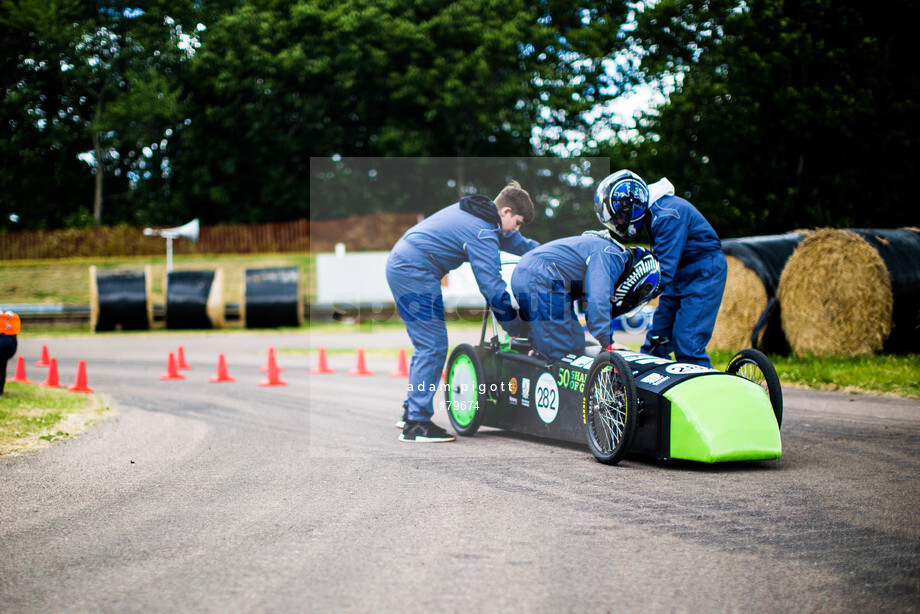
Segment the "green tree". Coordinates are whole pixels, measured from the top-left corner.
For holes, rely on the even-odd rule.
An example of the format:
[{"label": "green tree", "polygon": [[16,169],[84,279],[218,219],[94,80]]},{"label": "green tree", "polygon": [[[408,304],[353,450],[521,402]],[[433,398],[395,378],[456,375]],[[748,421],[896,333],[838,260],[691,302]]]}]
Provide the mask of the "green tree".
[{"label": "green tree", "polygon": [[[541,242],[581,232],[598,226],[593,210],[594,181],[610,172],[607,159],[540,157],[477,157],[460,160],[448,157],[378,158],[359,157],[347,158],[336,157],[315,160],[311,167],[311,195],[312,219],[325,219],[337,217],[336,210],[340,203],[360,204],[362,212],[402,212],[429,215],[469,194],[477,193],[493,198],[512,180],[518,181],[530,194],[536,206],[535,222],[526,226],[525,234]],[[465,184],[459,183],[457,169],[466,168],[468,179]]]},{"label": "green tree", "polygon": [[[584,112],[596,107],[610,81],[604,64],[624,42],[616,36],[627,11],[625,2],[518,0],[506,1],[305,0],[289,3],[263,1],[244,4],[204,32],[183,86],[191,112],[176,144],[174,193],[180,207],[203,220],[248,222],[309,216],[309,166],[311,157],[374,156],[450,157],[458,162],[455,178],[462,187],[473,180],[465,162],[476,156],[526,156],[549,151],[589,125]],[[342,199],[321,215],[340,217],[366,211],[367,201]]]},{"label": "green tree", "polygon": [[5,60],[3,66],[5,132],[2,168],[4,210],[21,210],[24,227],[71,225],[103,221],[103,202],[106,222],[137,221],[139,210],[158,197],[155,190],[137,190],[141,186],[164,186],[170,168],[164,153],[167,140],[182,115],[172,74],[189,54],[182,46],[192,42],[172,15],[193,16],[192,4],[160,1],[137,2],[53,0],[37,0],[21,3],[9,1],[0,4],[0,24],[4,33]]},{"label": "green tree", "polygon": [[643,119],[640,138],[606,149],[615,166],[629,166],[652,181],[664,175],[715,224],[722,237],[783,232],[798,227],[885,227],[915,223],[906,204],[918,168],[918,100],[920,79],[914,65],[912,40],[894,22],[912,23],[918,15],[918,4],[904,0],[892,2],[883,10],[856,0],[750,1],[706,0],[702,2],[663,0],[641,13],[631,42],[644,51],[639,78],[650,82],[670,74],[678,84],[665,107]]}]

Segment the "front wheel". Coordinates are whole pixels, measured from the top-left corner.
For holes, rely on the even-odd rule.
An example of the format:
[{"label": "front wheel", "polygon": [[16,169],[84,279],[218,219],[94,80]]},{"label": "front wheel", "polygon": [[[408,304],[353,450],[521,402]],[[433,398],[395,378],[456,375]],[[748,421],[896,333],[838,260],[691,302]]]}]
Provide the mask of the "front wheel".
[{"label": "front wheel", "polygon": [[631,371],[625,360],[616,352],[601,352],[595,360],[588,374],[583,402],[583,418],[585,433],[591,452],[599,462],[607,464],[617,464],[630,448],[638,424],[637,391]]},{"label": "front wheel", "polygon": [[770,360],[759,350],[749,348],[740,351],[732,358],[726,370],[727,373],[739,375],[757,384],[763,389],[769,400],[775,415],[778,427],[782,425],[783,403],[782,391],[778,375]]},{"label": "front wheel", "polygon": [[453,351],[448,360],[446,371],[446,382],[445,397],[447,413],[451,424],[457,434],[463,436],[472,436],[478,429],[482,422],[484,406],[486,400],[484,372],[480,356],[470,344],[460,344]]}]

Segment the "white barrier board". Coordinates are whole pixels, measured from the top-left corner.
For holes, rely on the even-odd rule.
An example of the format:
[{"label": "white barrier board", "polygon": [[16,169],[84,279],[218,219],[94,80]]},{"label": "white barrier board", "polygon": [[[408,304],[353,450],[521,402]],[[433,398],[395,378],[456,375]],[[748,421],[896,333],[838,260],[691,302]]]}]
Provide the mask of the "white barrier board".
[{"label": "white barrier board", "polygon": [[[318,254],[316,258],[316,268],[317,304],[323,306],[346,305],[393,305],[395,302],[386,280],[386,264],[389,252],[358,252],[341,254]],[[479,291],[470,263],[463,263],[460,267],[449,273],[441,286],[446,309],[485,307],[485,300]],[[502,253],[502,276],[510,290],[510,277],[519,256]]]}]

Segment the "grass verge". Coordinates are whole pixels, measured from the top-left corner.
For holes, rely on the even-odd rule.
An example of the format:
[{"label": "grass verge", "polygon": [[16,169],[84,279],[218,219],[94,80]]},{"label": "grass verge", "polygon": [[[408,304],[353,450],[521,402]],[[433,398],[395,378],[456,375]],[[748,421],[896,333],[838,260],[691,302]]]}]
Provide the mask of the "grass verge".
[{"label": "grass verge", "polygon": [[[846,357],[785,356],[773,355],[768,356],[776,369],[782,385],[822,390],[838,390],[847,392],[875,394],[920,399],[920,354],[881,355]],[[734,354],[726,351],[714,351],[711,356],[714,367],[724,369]]]},{"label": "grass verge", "polygon": [[7,382],[0,398],[0,456],[12,456],[50,446],[52,442],[73,437],[104,416],[110,409],[99,395],[68,392],[63,389],[45,387],[34,384],[15,382]]}]

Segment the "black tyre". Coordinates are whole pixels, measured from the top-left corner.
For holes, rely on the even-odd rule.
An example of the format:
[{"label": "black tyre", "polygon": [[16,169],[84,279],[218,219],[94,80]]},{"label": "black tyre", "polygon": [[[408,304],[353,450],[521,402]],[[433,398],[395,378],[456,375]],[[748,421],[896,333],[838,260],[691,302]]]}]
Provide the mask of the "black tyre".
[{"label": "black tyre", "polygon": [[783,404],[782,390],[777,372],[767,356],[758,350],[749,348],[740,351],[732,358],[726,370],[727,373],[739,375],[759,385],[767,395],[774,412],[778,426],[782,426]]},{"label": "black tyre", "polygon": [[595,360],[588,374],[583,402],[583,418],[586,436],[591,452],[600,463],[617,464],[630,448],[638,424],[637,393],[636,386],[629,366],[621,356],[614,352],[601,352]]},{"label": "black tyre", "polygon": [[472,436],[478,429],[482,422],[484,405],[487,397],[482,362],[474,347],[468,344],[461,344],[454,349],[447,362],[446,373],[445,405],[450,422],[456,433],[462,436]]}]

